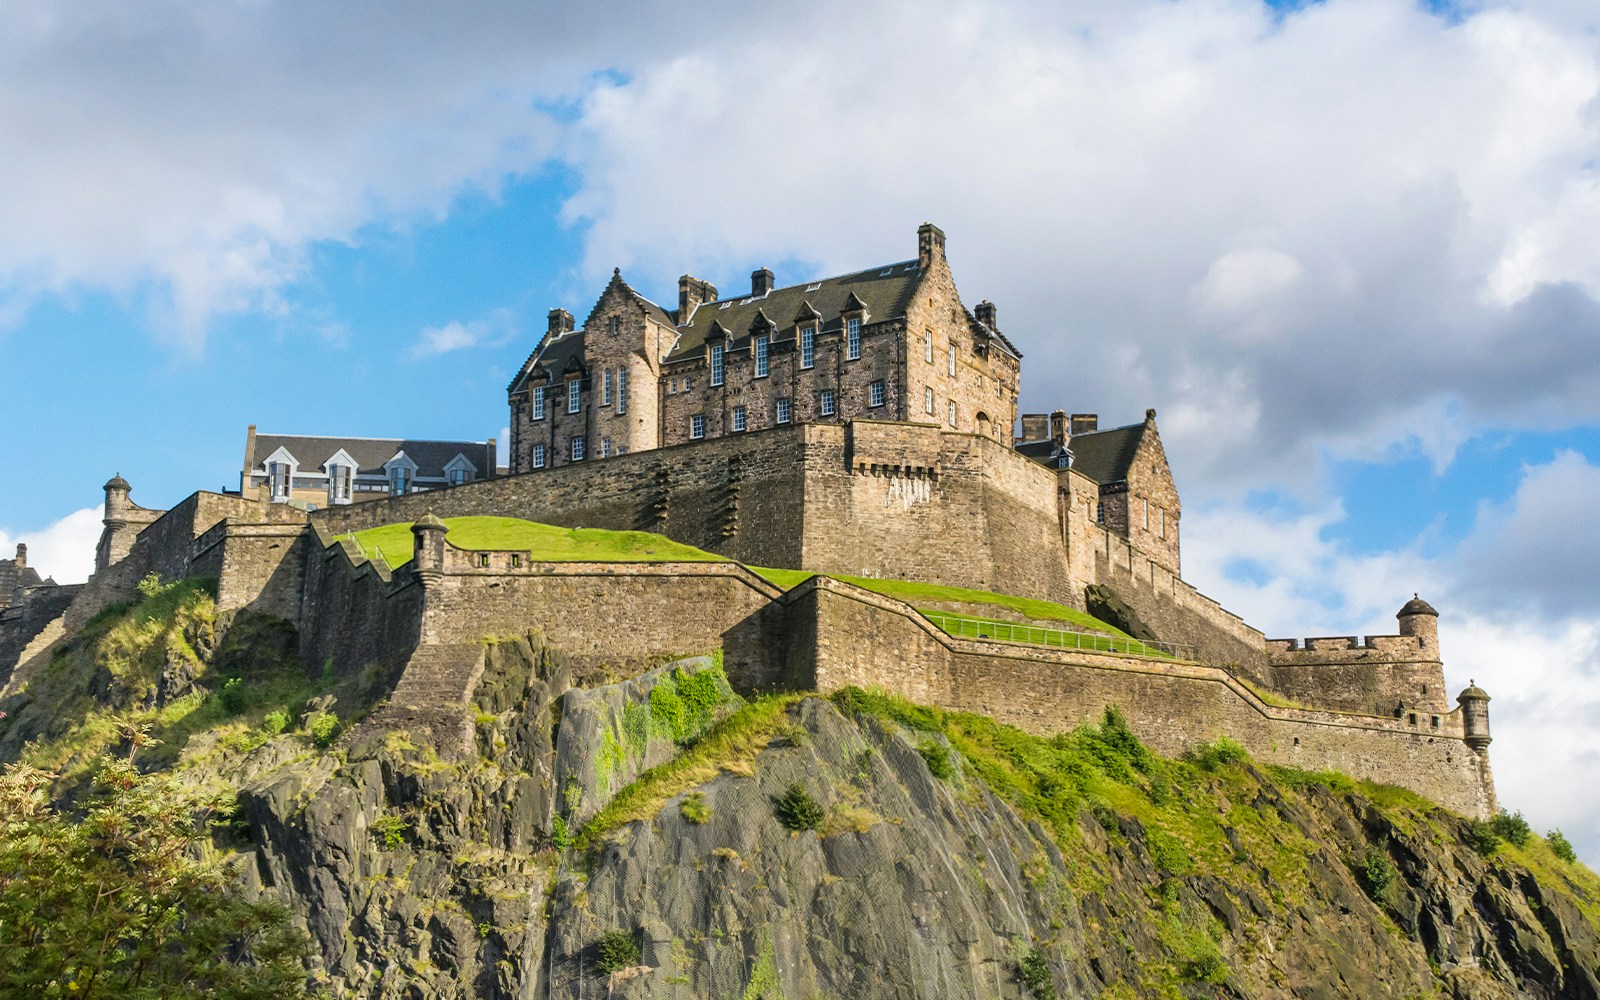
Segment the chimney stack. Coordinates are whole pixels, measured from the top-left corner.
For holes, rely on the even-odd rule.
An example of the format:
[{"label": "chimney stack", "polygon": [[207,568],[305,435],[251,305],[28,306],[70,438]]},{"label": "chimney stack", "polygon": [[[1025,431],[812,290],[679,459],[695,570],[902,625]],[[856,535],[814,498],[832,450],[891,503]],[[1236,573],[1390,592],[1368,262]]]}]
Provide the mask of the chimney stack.
[{"label": "chimney stack", "polygon": [[574,331],[574,317],[567,310],[557,307],[548,313],[547,339],[553,339]]},{"label": "chimney stack", "polygon": [[679,303],[677,322],[680,326],[686,324],[700,304],[717,301],[718,295],[717,289],[710,283],[686,274],[679,278]]},{"label": "chimney stack", "polygon": [[764,267],[752,272],[751,276],[752,288],[751,297],[762,297],[768,294],[773,290],[775,283],[775,275],[771,270]]},{"label": "chimney stack", "polygon": [[1096,432],[1098,421],[1097,414],[1089,413],[1073,413],[1069,419],[1070,428],[1069,435],[1074,436]]},{"label": "chimney stack", "polygon": [[1049,437],[1057,446],[1064,446],[1066,442],[1068,431],[1067,415],[1064,411],[1056,410],[1051,413],[1049,419]]},{"label": "chimney stack", "polygon": [[1047,414],[1024,414],[1021,418],[1021,440],[1029,442],[1046,440],[1049,436],[1049,418]]},{"label": "chimney stack", "polygon": [[26,567],[27,561],[27,546],[23,543],[19,543],[16,547],[15,561],[15,565],[18,570]]},{"label": "chimney stack", "polygon": [[991,302],[985,299],[975,307],[974,314],[978,322],[986,326],[991,330],[998,330],[996,319],[996,306]]},{"label": "chimney stack", "polygon": [[936,257],[943,260],[945,252],[945,234],[935,225],[925,222],[918,230],[918,254],[919,264],[923,269],[927,269]]}]

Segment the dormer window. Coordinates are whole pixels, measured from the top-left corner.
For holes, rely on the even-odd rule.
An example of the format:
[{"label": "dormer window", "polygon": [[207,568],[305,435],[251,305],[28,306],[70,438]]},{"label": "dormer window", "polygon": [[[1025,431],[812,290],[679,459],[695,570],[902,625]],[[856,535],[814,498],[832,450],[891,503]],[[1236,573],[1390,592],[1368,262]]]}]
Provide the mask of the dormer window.
[{"label": "dormer window", "polygon": [[272,501],[277,502],[287,501],[292,490],[292,468],[287,462],[270,462],[267,467]]},{"label": "dormer window", "polygon": [[861,355],[861,319],[857,317],[850,317],[845,320],[846,332],[846,360],[858,360]]},{"label": "dormer window", "polygon": [[352,503],[353,481],[357,462],[341,449],[323,465],[327,476],[327,501],[330,506]]},{"label": "dormer window", "polygon": [[477,477],[477,468],[462,454],[457,454],[444,468],[447,483],[453,487],[474,481]]},{"label": "dormer window", "polygon": [[800,364],[802,369],[809,369],[814,366],[815,350],[815,325],[808,325],[801,328],[799,333],[800,347]]},{"label": "dormer window", "polygon": [[581,397],[581,379],[572,379],[567,384],[567,412],[574,415],[580,411]]},{"label": "dormer window", "polygon": [[391,469],[389,473],[389,491],[391,496],[405,496],[411,488],[411,473],[409,469],[403,466],[398,466]]}]

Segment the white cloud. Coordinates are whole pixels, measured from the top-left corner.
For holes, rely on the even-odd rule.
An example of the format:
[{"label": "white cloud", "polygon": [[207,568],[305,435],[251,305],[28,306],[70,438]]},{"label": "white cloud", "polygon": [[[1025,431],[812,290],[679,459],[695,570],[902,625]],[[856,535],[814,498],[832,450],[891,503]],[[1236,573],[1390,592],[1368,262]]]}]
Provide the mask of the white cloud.
[{"label": "white cloud", "polygon": [[483,319],[466,322],[454,320],[440,326],[426,327],[422,330],[417,341],[408,351],[408,357],[414,360],[474,347],[502,345],[514,337],[516,332],[512,314],[507,310],[496,310]]},{"label": "white cloud", "polygon": [[0,558],[12,559],[17,543],[28,545],[28,565],[38,571],[41,576],[63,584],[82,582],[93,572],[95,551],[102,529],[103,509],[95,507],[75,511],[37,531],[14,534],[0,529]]}]

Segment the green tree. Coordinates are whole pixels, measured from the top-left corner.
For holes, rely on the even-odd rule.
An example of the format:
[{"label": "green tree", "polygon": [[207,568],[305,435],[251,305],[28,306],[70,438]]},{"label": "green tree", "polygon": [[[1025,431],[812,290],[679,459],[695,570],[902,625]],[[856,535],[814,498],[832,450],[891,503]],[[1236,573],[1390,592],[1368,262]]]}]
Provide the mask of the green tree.
[{"label": "green tree", "polygon": [[45,998],[221,998],[251,1000],[305,996],[307,942],[281,903],[245,900],[224,861],[199,857],[217,801],[198,801],[167,780],[141,775],[131,760],[104,759],[82,817],[61,812],[49,801],[50,774],[14,763],[0,773],[0,961],[0,995]]}]

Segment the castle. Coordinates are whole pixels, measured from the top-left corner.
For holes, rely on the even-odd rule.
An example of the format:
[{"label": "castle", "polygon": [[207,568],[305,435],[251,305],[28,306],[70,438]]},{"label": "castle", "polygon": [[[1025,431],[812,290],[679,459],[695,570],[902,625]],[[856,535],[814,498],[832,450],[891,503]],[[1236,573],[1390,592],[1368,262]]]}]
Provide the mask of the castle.
[{"label": "castle", "polygon": [[[749,295],[723,303],[709,283],[685,275],[676,311],[650,303],[615,274],[579,331],[561,309],[510,385],[510,475],[311,509],[277,501],[268,482],[236,494],[196,493],[166,512],[138,507],[120,475],[106,484],[105,526],[92,578],[65,608],[42,608],[23,625],[0,621],[0,681],[15,689],[59,641],[109,602],[126,598],[145,575],[217,577],[219,613],[251,610],[292,621],[306,662],[385,672],[393,679],[384,717],[433,734],[444,751],[470,744],[470,705],[484,659],[482,638],[539,628],[582,669],[616,671],[670,653],[721,648],[731,679],[746,690],[878,686],[930,704],[977,711],[1036,732],[1062,731],[1117,705],[1148,744],[1169,754],[1226,734],[1262,760],[1401,784],[1471,816],[1495,810],[1486,694],[1473,685],[1449,703],[1433,608],[1416,598],[1399,609],[1397,635],[1270,640],[1180,578],[1179,501],[1151,409],[1139,423],[1101,430],[1094,414],[1017,414],[1021,354],[998,329],[993,304],[964,308],[945,258],[944,233],[924,224],[915,259],[785,289],[759,269]],[[949,634],[911,606],[838,579],[850,576],[916,580],[1049,599],[1097,613],[1179,654],[1152,656],[1150,647],[1015,643],[994,627],[970,637]],[[443,517],[501,514],[560,525],[653,531],[726,557],[729,562],[591,563],[536,561],[532,553],[471,551],[452,546]],[[346,540],[349,531],[413,521],[415,558],[396,569]],[[803,569],[820,574],[784,591],[745,566]]]}]

